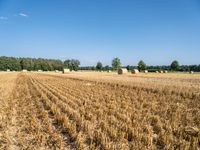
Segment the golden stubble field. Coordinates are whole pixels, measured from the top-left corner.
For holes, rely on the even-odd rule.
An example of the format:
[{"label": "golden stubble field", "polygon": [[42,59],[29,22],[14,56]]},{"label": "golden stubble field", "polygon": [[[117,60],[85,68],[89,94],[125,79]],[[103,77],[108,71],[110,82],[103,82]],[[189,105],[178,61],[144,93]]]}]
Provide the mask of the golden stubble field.
[{"label": "golden stubble field", "polygon": [[152,74],[154,73],[134,75],[129,74],[125,75],[118,75],[114,73],[80,72],[75,72],[67,74],[51,73],[19,73],[0,73],[0,149],[81,149],[123,150],[146,149],[187,149],[196,150],[200,149],[200,74]]}]

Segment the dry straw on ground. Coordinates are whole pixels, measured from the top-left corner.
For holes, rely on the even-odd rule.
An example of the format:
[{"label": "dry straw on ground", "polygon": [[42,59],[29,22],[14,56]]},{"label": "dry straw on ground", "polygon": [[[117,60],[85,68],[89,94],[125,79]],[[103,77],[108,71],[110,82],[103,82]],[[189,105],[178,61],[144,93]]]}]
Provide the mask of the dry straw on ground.
[{"label": "dry straw on ground", "polygon": [[80,150],[103,149],[107,150],[122,149],[189,149],[199,150],[200,134],[200,125],[199,121],[200,105],[199,101],[200,97],[199,87],[200,83],[200,76],[197,74],[192,75],[186,74],[176,74],[176,76],[168,74],[163,75],[157,74],[140,74],[134,77],[130,75],[120,76],[116,74],[100,73],[89,73],[85,72],[77,73],[71,73],[66,75],[51,73],[5,73],[0,73],[0,128],[0,149],[76,149]]}]

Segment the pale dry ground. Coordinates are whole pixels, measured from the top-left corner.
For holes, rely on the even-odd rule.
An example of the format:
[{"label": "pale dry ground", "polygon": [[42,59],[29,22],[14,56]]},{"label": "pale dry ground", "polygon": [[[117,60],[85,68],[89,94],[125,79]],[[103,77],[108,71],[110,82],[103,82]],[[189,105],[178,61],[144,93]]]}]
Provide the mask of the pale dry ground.
[{"label": "pale dry ground", "polygon": [[84,71],[86,72],[72,72],[65,74],[52,72],[47,74],[66,76],[67,77],[78,79],[82,79],[92,81],[102,82],[111,83],[117,83],[125,85],[128,85],[136,87],[143,87],[154,90],[158,88],[155,87],[159,87],[159,90],[166,90],[170,91],[175,90],[175,91],[181,93],[183,90],[183,92],[188,91],[188,94],[191,90],[191,93],[200,94],[200,74],[198,73],[194,74],[184,73],[170,73],[164,74],[156,73],[152,73],[144,74],[146,73],[134,74],[129,73],[127,74],[119,75],[115,72],[110,73],[104,72],[90,72]]},{"label": "pale dry ground", "polygon": [[116,81],[121,83],[130,84],[138,83],[141,84],[155,84],[163,86],[170,85],[182,86],[186,87],[190,86],[191,87],[195,87],[200,88],[200,74],[179,73],[162,73],[164,74],[156,73],[150,73],[144,74],[146,73],[133,74],[129,73],[121,75],[119,75],[115,72],[108,73],[106,72],[88,72],[84,71],[86,72],[72,72],[64,74],[60,73],[47,73],[50,74],[59,75],[57,74],[63,75],[68,77],[84,79],[99,81],[108,81],[106,82],[112,81],[110,82]]},{"label": "pale dry ground", "polygon": [[196,74],[192,75],[188,74],[158,74],[118,75],[114,73],[82,72],[72,72],[68,74],[54,73],[0,73],[0,88],[1,92],[0,107],[0,142],[0,149],[92,149],[119,150],[150,149],[184,149],[199,150],[200,146],[200,89],[200,75]]},{"label": "pale dry ground", "polygon": [[15,141],[14,134],[16,134],[16,125],[15,127],[16,122],[16,118],[15,113],[16,113],[15,100],[13,97],[13,91],[15,87],[15,83],[17,78],[17,73],[2,73],[1,71],[0,76],[0,149],[15,149]]}]

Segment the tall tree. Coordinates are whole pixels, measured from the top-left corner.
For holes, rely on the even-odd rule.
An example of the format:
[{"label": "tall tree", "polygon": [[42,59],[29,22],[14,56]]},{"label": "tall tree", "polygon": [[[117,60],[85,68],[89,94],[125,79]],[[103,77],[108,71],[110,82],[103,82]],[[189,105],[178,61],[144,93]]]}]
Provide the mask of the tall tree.
[{"label": "tall tree", "polygon": [[174,60],[171,64],[171,69],[175,71],[177,71],[179,68],[179,62],[176,60]]},{"label": "tall tree", "polygon": [[106,65],[103,70],[107,71],[110,70],[110,66]]},{"label": "tall tree", "polygon": [[26,69],[30,71],[30,70],[34,70],[34,64],[31,58],[20,58],[20,62],[21,66],[22,69]]},{"label": "tall tree", "polygon": [[70,69],[71,69],[72,65],[71,64],[71,60],[67,59],[69,60],[65,60],[64,63],[64,67]]},{"label": "tall tree", "polygon": [[146,65],[143,60],[140,60],[138,63],[138,68],[141,72],[141,70],[145,70],[147,66]]},{"label": "tall tree", "polygon": [[112,62],[112,66],[114,70],[116,70],[120,68],[121,67],[121,63],[119,57],[118,59],[117,57],[113,59]]},{"label": "tall tree", "polygon": [[97,62],[96,69],[98,70],[102,70],[103,66],[101,62]]},{"label": "tall tree", "polygon": [[79,69],[80,61],[75,59],[70,59],[72,60],[67,59],[69,60],[65,60],[64,63],[64,67],[68,68],[68,69],[77,71]]},{"label": "tall tree", "polygon": [[79,69],[80,61],[76,59],[72,59],[71,62],[72,66],[72,70],[77,71]]}]

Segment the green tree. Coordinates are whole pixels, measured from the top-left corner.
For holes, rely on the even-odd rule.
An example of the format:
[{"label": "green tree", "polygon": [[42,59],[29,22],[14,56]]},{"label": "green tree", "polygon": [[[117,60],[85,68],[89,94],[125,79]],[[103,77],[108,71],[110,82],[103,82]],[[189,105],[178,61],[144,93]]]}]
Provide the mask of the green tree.
[{"label": "green tree", "polygon": [[71,60],[72,70],[77,71],[78,71],[80,63],[80,61],[75,59],[73,59]]},{"label": "green tree", "polygon": [[32,59],[30,58],[20,58],[20,62],[21,66],[22,69],[26,69],[30,71],[30,70],[34,70],[34,64]]},{"label": "green tree", "polygon": [[97,62],[96,69],[98,70],[102,70],[103,66],[101,62]]},{"label": "green tree", "polygon": [[177,71],[179,68],[179,62],[176,60],[174,60],[171,64],[171,69],[175,71]]},{"label": "green tree", "polygon": [[75,59],[70,59],[72,60],[67,59],[69,60],[65,60],[64,63],[64,67],[68,68],[68,69],[77,71],[79,69],[80,61]]},{"label": "green tree", "polygon": [[131,70],[131,66],[130,65],[126,65],[128,66],[126,67],[129,72]]},{"label": "green tree", "polygon": [[145,70],[147,66],[146,65],[143,60],[140,60],[138,63],[138,68],[141,72],[141,70]]},{"label": "green tree", "polygon": [[105,72],[106,71],[110,70],[110,66],[106,65],[104,68]]},{"label": "green tree", "polygon": [[65,60],[64,63],[64,67],[70,69],[72,65],[71,64],[71,60],[67,59],[69,60]]},{"label": "green tree", "polygon": [[116,70],[120,68],[121,67],[121,63],[119,57],[118,59],[117,57],[113,59],[112,62],[112,66],[114,70]]}]

